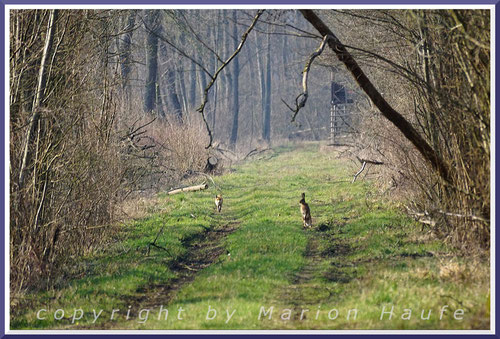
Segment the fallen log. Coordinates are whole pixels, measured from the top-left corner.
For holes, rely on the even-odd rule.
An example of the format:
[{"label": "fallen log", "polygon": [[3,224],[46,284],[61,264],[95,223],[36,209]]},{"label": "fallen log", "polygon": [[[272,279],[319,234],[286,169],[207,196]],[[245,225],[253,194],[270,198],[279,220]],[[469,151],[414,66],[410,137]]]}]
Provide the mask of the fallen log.
[{"label": "fallen log", "polygon": [[208,188],[208,184],[204,183],[204,184],[193,186],[176,189],[175,189],[166,193],[169,195],[171,195],[183,192],[189,192],[203,190]]}]

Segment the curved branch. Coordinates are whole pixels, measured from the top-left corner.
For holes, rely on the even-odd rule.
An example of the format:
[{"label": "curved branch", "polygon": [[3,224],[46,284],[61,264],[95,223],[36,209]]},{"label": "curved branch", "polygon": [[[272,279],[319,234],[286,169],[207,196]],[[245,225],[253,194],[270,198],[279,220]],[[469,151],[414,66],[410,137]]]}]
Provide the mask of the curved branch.
[{"label": "curved branch", "polygon": [[362,165],[360,169],[354,176],[352,181],[350,182],[353,183],[354,183],[359,175],[362,173],[366,166],[367,162],[363,160]]},{"label": "curved branch", "polygon": [[329,36],[325,35],[320,45],[311,55],[306,63],[303,71],[303,75],[302,86],[303,92],[298,95],[295,100],[295,108],[291,108],[282,98],[282,100],[289,109],[294,113],[290,122],[294,122],[299,111],[304,106],[307,101],[308,97],[308,89],[307,82],[310,69],[313,62],[319,55],[321,55],[324,49],[329,38]]}]

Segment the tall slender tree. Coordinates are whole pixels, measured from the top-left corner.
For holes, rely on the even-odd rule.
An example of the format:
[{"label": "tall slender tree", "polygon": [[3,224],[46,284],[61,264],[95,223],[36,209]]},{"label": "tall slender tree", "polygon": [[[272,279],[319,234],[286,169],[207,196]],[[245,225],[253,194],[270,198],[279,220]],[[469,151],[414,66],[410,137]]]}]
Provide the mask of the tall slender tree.
[{"label": "tall slender tree", "polygon": [[144,111],[151,112],[156,109],[157,103],[158,73],[158,31],[160,27],[159,16],[159,11],[155,10],[145,10],[145,27],[147,32],[146,41],[146,78],[144,98]]},{"label": "tall slender tree", "polygon": [[[239,71],[240,73],[238,56],[233,59],[231,70],[232,75],[231,90],[232,93],[230,98],[231,102],[231,109],[233,116],[231,132],[230,141],[230,145],[234,150],[237,140],[238,136],[239,120]],[[238,46],[238,42],[237,38],[238,36],[237,15],[237,11],[233,9],[233,41],[234,51]]]},{"label": "tall slender tree", "polygon": [[263,127],[262,136],[265,141],[269,143],[271,139],[271,49],[271,36],[269,33],[267,36],[266,63],[265,80],[265,94],[264,98],[265,98],[263,114]]},{"label": "tall slender tree", "polygon": [[176,86],[177,84],[175,66],[173,60],[173,55],[169,53],[168,46],[163,41],[160,46],[160,54],[162,58],[162,65],[166,66],[165,74],[165,83],[164,81],[166,92],[166,104],[168,112],[174,115],[178,120],[178,121],[182,121],[183,117],[183,113]]},{"label": "tall slender tree", "polygon": [[28,131],[25,142],[22,160],[22,163],[18,180],[19,188],[23,187],[28,165],[31,161],[31,146],[36,128],[37,128],[40,117],[40,108],[45,96],[45,89],[47,81],[47,66],[53,43],[57,16],[59,11],[54,9],[49,12],[45,42],[40,63],[38,78],[37,84],[31,111],[32,111],[32,115]]},{"label": "tall slender tree", "polygon": [[129,10],[128,17],[127,17],[125,26],[123,27],[124,33],[122,38],[119,44],[119,51],[120,69],[122,80],[122,85],[124,89],[129,89],[129,76],[131,69],[131,53],[132,37],[133,35],[137,12],[136,10]]}]

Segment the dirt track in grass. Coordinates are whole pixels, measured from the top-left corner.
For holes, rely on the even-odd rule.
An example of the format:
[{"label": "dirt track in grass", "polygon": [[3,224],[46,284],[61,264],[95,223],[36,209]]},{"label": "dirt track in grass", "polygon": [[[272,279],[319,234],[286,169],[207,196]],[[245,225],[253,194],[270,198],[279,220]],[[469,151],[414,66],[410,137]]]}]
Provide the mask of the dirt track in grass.
[{"label": "dirt track in grass", "polygon": [[[226,216],[226,221],[212,228],[207,229],[203,232],[195,234],[183,240],[183,244],[187,249],[186,254],[173,260],[169,264],[169,268],[176,273],[176,277],[165,282],[148,285],[140,288],[136,291],[142,294],[138,297],[128,297],[126,301],[130,307],[130,317],[138,317],[138,310],[162,306],[165,307],[172,301],[178,291],[184,286],[191,283],[202,270],[223,260],[231,260],[228,252],[224,246],[224,239],[230,234],[238,229],[239,222],[232,220],[228,220]],[[96,326],[82,326],[78,329],[111,329],[115,326],[120,327],[119,323],[106,322]]]}]

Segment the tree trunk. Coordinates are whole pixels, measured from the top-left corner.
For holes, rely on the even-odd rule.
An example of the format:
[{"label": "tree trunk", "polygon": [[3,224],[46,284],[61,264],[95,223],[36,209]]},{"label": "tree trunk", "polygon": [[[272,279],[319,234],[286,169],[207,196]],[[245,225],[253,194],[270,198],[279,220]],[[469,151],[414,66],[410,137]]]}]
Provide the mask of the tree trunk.
[{"label": "tree trunk", "polygon": [[335,52],[338,58],[346,67],[351,73],[354,79],[381,112],[383,116],[393,123],[403,134],[417,149],[421,154],[432,166],[438,173],[442,179],[448,182],[452,181],[450,176],[448,167],[435,151],[418,133],[413,127],[400,113],[393,109],[371,82],[341,42],[316,14],[311,10],[300,10],[305,19],[311,23],[318,31],[323,36],[329,36],[328,43],[329,47]]},{"label": "tree trunk", "polygon": [[161,92],[165,91],[162,89],[165,88],[158,83],[160,83],[158,80],[156,90],[156,109],[159,117],[165,118],[166,117],[166,113],[164,109],[164,106],[163,99],[166,95],[163,93]]},{"label": "tree trunk", "polygon": [[[217,102],[219,87],[219,82],[215,82],[214,86],[213,97],[213,101],[214,105],[212,117],[211,128],[214,134],[215,132],[216,125],[217,119]],[[219,44],[221,33],[221,25],[217,25],[217,28],[215,29],[214,36],[214,46],[218,46]],[[217,60],[217,56],[213,55],[214,62],[213,73],[214,75],[216,71],[219,66],[219,61]],[[221,11],[217,11],[217,22],[220,22],[221,16]]]},{"label": "tree trunk", "polygon": [[179,65],[181,66],[177,68],[175,80],[176,82],[176,93],[179,93],[178,98],[179,101],[183,101],[182,102],[180,113],[180,117],[178,114],[178,119],[183,119],[183,112],[187,112],[188,110],[188,104],[187,99],[188,97],[186,92],[185,79],[185,73],[183,69],[182,63],[182,59]]},{"label": "tree trunk", "polygon": [[192,109],[196,107],[196,67],[195,63],[191,60],[190,63],[190,68],[191,66],[189,78],[190,76],[189,85],[189,107]]},{"label": "tree trunk", "polygon": [[[264,116],[264,112],[266,91],[266,86],[264,76],[264,61],[262,55],[261,49],[262,45],[260,42],[260,38],[259,40],[257,35],[256,38],[257,60],[257,68],[260,87],[260,107],[259,118]],[[265,125],[262,125],[262,130],[263,131],[264,127],[263,126]],[[264,133],[262,132],[262,136]]]},{"label": "tree trunk", "polygon": [[265,79],[265,99],[263,117],[263,132],[262,136],[265,141],[269,143],[271,138],[271,61],[270,42],[271,44],[270,38],[270,34],[268,34],[267,41],[267,59]]},{"label": "tree trunk", "polygon": [[[231,83],[232,90],[232,94],[230,98],[231,102],[231,108],[233,115],[233,119],[230,140],[230,145],[234,150],[237,140],[238,136],[239,120],[239,64],[238,57],[235,57],[232,62],[232,85]],[[233,9],[233,30],[234,50],[236,50],[238,46],[238,42],[237,38],[238,34],[237,25],[237,11]]]},{"label": "tree trunk", "polygon": [[205,89],[207,86],[207,82],[206,73],[202,70],[200,69],[198,73],[199,73],[199,79],[200,93],[200,97],[203,98]]},{"label": "tree trunk", "polygon": [[208,185],[206,184],[202,184],[200,185],[193,186],[177,189],[173,190],[168,192],[168,195],[171,195],[183,192],[189,192],[203,190],[208,188]]},{"label": "tree trunk", "polygon": [[[188,100],[185,82],[184,60],[180,57],[175,64],[175,67],[172,67],[174,71],[174,85],[173,87],[175,96],[177,97],[177,101],[173,96],[172,99],[172,108],[174,109],[174,113],[179,121],[183,121],[184,117],[183,113],[188,111],[188,105],[187,100]],[[181,32],[179,39],[181,46],[186,45],[185,33]],[[174,66],[174,62],[170,65]]]},{"label": "tree trunk", "polygon": [[[227,132],[230,137],[231,131],[227,129],[233,126],[228,126],[229,124],[226,117],[231,117],[232,109],[232,102],[231,98],[233,94],[232,89],[232,77],[233,75],[229,66],[224,72],[221,83],[222,95],[225,99],[225,105],[227,114],[224,118],[224,122],[222,127],[224,131],[228,130]],[[231,50],[232,48],[230,35],[225,29],[223,36],[223,59],[231,54]],[[227,27],[229,21],[227,19],[227,10],[224,10],[224,19]]]},{"label": "tree trunk", "polygon": [[145,19],[145,23],[147,32],[146,45],[146,79],[144,101],[144,111],[149,112],[153,111],[156,107],[158,76],[158,38],[157,33],[159,26],[159,12],[155,10],[146,10]]},{"label": "tree trunk", "polygon": [[[176,82],[175,71],[173,67],[172,62],[171,62],[166,66],[169,67],[166,73],[166,88],[167,92],[168,102],[167,106],[169,113],[173,113],[176,118],[180,121],[182,121],[183,117],[181,105],[177,94],[176,87]],[[163,47],[167,48],[166,46]]]},{"label": "tree trunk", "polygon": [[[257,69],[256,61],[254,55],[254,50],[252,50],[252,56],[248,60],[249,67],[250,71],[248,82],[248,87],[252,89],[252,92],[259,88],[259,84],[260,80],[257,76],[255,71],[253,71]],[[246,133],[249,134],[249,144],[250,148],[253,144],[254,136],[254,121],[255,109],[250,109],[250,117],[246,117],[251,121],[243,123],[246,127],[249,124],[250,131]],[[256,49],[256,45],[253,45],[254,49]],[[257,98],[257,95],[254,96]]]},{"label": "tree trunk", "polygon": [[131,44],[133,32],[133,29],[135,25],[135,21],[137,12],[136,10],[130,10],[129,13],[126,26],[124,27],[125,33],[119,45],[119,53],[120,67],[122,82],[122,87],[128,91],[130,91],[129,84],[129,76],[131,69]]},{"label": "tree trunk", "polygon": [[[427,87],[426,90],[428,95],[431,96],[436,86],[434,81],[432,81],[431,70],[429,59],[433,52],[431,42],[429,41],[428,26],[426,11],[422,10],[422,20],[419,20],[420,37],[422,41],[422,54],[424,55],[416,54],[420,57],[423,70],[424,79]],[[438,132],[439,132],[435,115],[428,107],[425,110],[428,133],[431,144],[435,151],[438,151],[438,139],[439,141]]]}]

